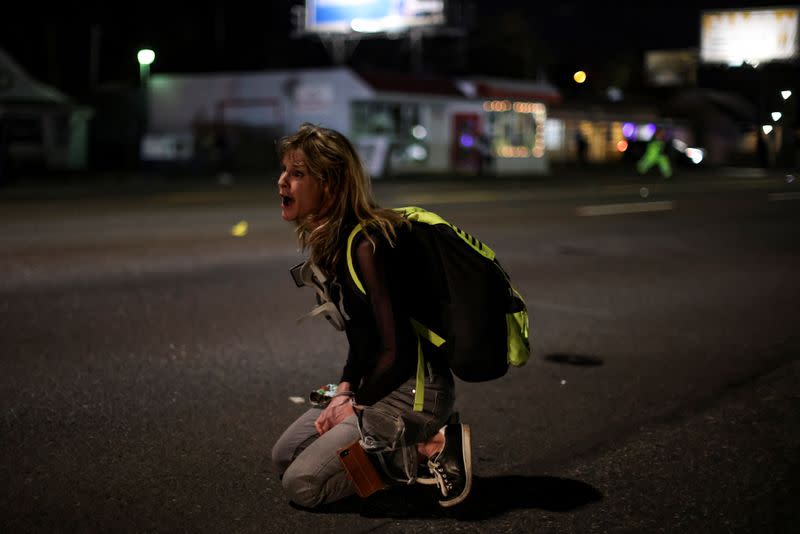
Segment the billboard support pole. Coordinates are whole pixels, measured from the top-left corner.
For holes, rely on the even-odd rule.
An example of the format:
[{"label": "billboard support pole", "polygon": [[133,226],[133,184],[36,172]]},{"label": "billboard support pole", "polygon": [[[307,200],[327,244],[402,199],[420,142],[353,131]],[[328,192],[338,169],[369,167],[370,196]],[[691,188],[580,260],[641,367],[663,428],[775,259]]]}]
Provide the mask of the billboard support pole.
[{"label": "billboard support pole", "polygon": [[321,34],[318,36],[332,57],[334,64],[339,65],[344,65],[352,54],[360,39],[357,35],[335,34]]},{"label": "billboard support pole", "polygon": [[412,28],[409,32],[411,59],[411,64],[412,72],[416,74],[420,74],[422,70],[422,31],[418,28]]}]

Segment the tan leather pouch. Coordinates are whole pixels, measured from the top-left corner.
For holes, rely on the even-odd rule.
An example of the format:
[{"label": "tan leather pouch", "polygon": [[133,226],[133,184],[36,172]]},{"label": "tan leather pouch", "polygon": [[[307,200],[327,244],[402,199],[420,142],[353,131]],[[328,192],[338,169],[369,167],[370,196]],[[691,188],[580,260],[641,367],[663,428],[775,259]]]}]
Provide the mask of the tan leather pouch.
[{"label": "tan leather pouch", "polygon": [[357,440],[348,446],[338,450],[337,454],[349,477],[355,488],[357,494],[362,498],[367,497],[375,492],[386,488],[386,485],[369,457]]}]

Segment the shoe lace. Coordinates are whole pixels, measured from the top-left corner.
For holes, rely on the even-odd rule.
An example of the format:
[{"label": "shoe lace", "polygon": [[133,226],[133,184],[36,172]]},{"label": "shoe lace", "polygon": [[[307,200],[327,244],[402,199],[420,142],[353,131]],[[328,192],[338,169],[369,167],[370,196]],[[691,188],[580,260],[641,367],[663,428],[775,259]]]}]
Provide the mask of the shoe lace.
[{"label": "shoe lace", "polygon": [[434,460],[428,460],[428,467],[434,478],[418,479],[418,483],[425,484],[436,484],[439,488],[444,496],[446,497],[453,488],[453,484],[449,479],[446,473],[439,463]]}]

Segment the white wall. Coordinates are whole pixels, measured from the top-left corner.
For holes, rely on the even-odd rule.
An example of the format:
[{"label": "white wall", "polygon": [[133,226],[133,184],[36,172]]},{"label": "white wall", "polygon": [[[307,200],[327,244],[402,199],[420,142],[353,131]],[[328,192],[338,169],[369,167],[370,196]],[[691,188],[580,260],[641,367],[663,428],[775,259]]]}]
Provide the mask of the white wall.
[{"label": "white wall", "polygon": [[225,122],[261,126],[278,127],[284,134],[293,131],[303,122],[308,121],[349,133],[349,101],[355,98],[370,98],[373,91],[345,68],[326,69],[261,73],[194,74],[156,74],[151,77],[148,89],[148,130],[157,133],[174,133],[191,131],[194,122],[213,122],[217,117],[220,103],[224,103]]},{"label": "white wall", "polygon": [[[486,121],[482,100],[458,100],[453,98],[382,92],[378,93],[347,68],[296,70],[260,73],[196,74],[190,75],[156,74],[151,77],[148,89],[148,132],[173,134],[192,133],[194,123],[211,123],[218,119],[220,103],[224,103],[224,121],[228,123],[270,127],[283,135],[293,132],[302,122],[310,122],[338,130],[348,136],[352,136],[350,102],[356,100],[384,99],[388,101],[414,101],[427,110],[429,158],[423,162],[411,163],[393,171],[408,172],[446,172],[451,170],[451,150],[453,142],[453,115],[457,113],[476,113]],[[499,173],[543,172],[547,169],[546,157],[510,160],[496,157],[495,166]]]}]

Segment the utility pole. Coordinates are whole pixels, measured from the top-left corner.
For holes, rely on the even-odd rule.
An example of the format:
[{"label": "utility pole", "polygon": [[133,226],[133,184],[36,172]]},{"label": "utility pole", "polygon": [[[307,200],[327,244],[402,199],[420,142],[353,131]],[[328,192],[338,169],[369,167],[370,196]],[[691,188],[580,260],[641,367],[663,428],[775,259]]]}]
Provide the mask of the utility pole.
[{"label": "utility pole", "polygon": [[100,48],[101,46],[102,30],[100,25],[95,23],[91,25],[90,34],[90,47],[89,70],[89,89],[90,93],[94,93],[97,88],[99,80]]}]

